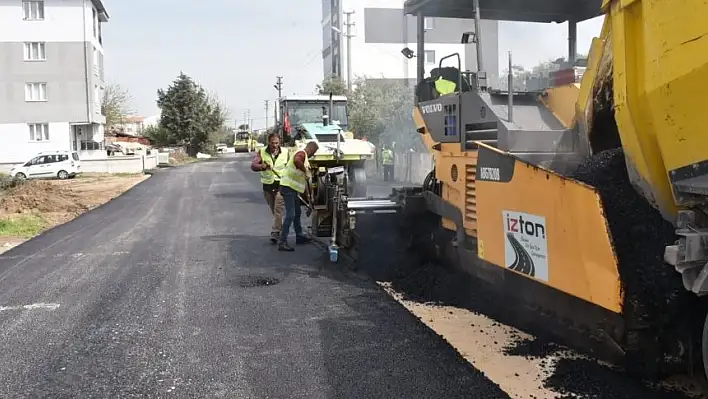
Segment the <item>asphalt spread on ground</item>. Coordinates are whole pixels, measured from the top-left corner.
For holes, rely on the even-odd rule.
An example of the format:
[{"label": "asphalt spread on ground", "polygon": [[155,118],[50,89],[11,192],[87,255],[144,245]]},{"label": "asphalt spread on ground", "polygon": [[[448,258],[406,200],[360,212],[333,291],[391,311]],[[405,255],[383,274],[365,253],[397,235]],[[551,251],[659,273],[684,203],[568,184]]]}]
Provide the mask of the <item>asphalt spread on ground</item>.
[{"label": "asphalt spread on ground", "polygon": [[2,397],[127,397],[358,398],[505,398],[509,397],[372,281],[338,267],[327,266],[316,246],[297,247],[296,253],[278,252],[268,241],[270,215],[261,194],[258,175],[248,170],[249,158],[238,155],[161,171],[115,200],[0,255],[0,391]]}]

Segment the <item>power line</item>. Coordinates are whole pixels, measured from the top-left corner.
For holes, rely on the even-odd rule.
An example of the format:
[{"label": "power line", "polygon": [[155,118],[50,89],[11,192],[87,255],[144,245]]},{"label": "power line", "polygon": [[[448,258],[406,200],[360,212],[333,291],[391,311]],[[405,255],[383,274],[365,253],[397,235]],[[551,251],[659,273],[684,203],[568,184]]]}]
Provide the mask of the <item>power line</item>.
[{"label": "power line", "polygon": [[[282,81],[283,77],[281,76],[277,76],[277,81],[274,87],[278,92],[278,100],[279,102],[282,96]],[[275,116],[275,125],[279,124],[278,123],[278,116],[277,107],[276,105],[274,114]]]},{"label": "power line", "polygon": [[[268,120],[269,110],[269,100],[265,100],[265,118],[266,122]],[[267,122],[266,123],[267,125]]]}]

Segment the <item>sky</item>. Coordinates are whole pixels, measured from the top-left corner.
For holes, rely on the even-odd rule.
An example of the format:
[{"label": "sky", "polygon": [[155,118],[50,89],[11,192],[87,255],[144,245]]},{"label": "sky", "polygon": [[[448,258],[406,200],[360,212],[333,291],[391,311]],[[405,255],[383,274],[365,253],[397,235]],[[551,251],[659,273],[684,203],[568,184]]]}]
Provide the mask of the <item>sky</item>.
[{"label": "sky", "polygon": [[[241,123],[249,109],[255,129],[263,127],[265,122],[265,100],[270,100],[270,118],[277,93],[273,87],[277,76],[283,76],[283,94],[304,94],[313,92],[316,84],[322,81],[321,0],[274,0],[268,1],[238,0],[103,0],[111,18],[103,29],[107,83],[118,84],[130,92],[134,100],[132,106],[137,114],[147,116],[157,114],[156,93],[158,88],[166,88],[182,72],[190,76],[207,90],[212,91],[228,106],[231,118]],[[500,68],[508,64],[507,51],[512,50],[514,64],[531,67],[541,62],[567,55],[567,24],[534,24],[499,22],[499,44]],[[598,18],[578,24],[578,52],[587,54],[592,38],[600,33],[602,18]]]}]

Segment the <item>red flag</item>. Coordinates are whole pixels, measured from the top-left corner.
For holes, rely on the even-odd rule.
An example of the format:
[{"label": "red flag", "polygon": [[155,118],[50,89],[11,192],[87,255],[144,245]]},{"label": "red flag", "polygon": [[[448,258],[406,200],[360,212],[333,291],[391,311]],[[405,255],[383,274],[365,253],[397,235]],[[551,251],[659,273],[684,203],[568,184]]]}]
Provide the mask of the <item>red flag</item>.
[{"label": "red flag", "polygon": [[289,119],[288,113],[285,113],[284,120],[284,131],[289,134],[291,130],[291,127]]}]

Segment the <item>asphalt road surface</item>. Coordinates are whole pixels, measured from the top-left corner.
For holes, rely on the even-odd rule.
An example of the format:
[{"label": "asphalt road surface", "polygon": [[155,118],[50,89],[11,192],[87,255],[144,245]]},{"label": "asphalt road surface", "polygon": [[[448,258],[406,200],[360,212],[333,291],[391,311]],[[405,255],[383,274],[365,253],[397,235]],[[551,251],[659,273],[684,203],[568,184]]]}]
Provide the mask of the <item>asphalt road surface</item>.
[{"label": "asphalt road surface", "polygon": [[231,154],[226,158],[161,171],[115,200],[0,256],[0,397],[118,398],[123,397],[334,398],[503,398],[509,396],[461,358],[456,352],[368,279],[323,263],[317,246],[298,247],[295,253],[278,252],[267,240],[271,218],[261,194],[257,174],[248,171],[248,157]]},{"label": "asphalt road surface", "polygon": [[507,237],[515,253],[516,259],[513,264],[508,267],[512,270],[525,274],[532,276],[535,276],[535,268],[531,257],[521,243],[515,238],[513,233],[507,233]]}]

